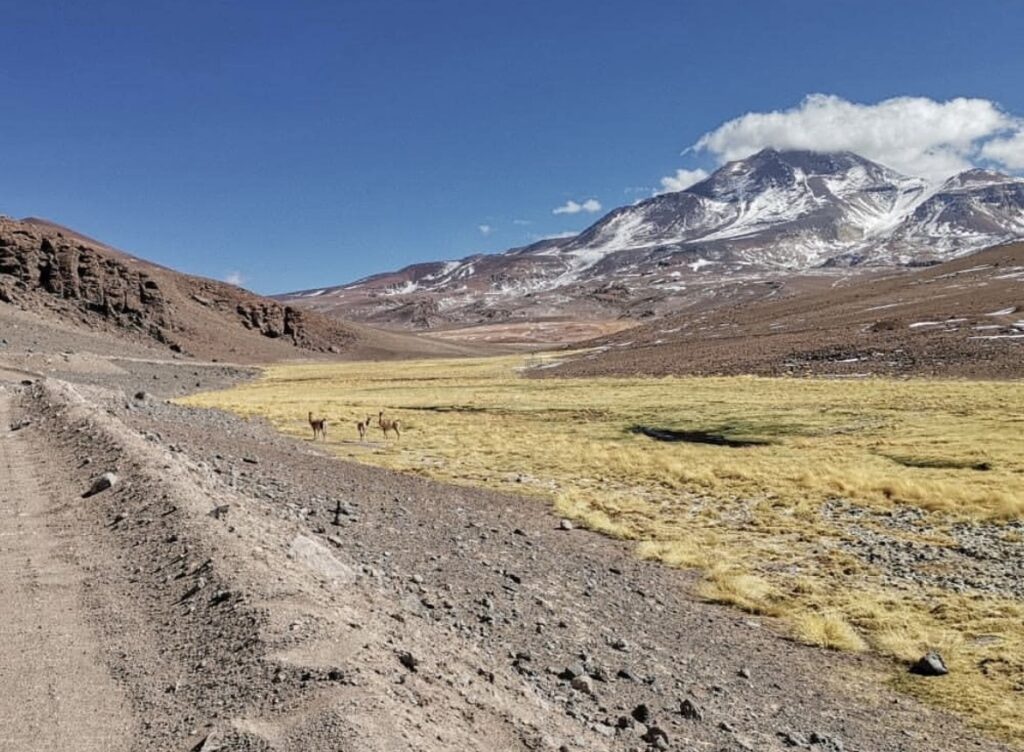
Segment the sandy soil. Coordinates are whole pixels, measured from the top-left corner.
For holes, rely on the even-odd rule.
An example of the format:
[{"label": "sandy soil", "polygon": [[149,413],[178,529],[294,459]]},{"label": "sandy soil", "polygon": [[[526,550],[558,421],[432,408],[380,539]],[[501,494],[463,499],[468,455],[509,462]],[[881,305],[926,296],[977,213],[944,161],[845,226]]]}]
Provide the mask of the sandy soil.
[{"label": "sandy soil", "polygon": [[[280,437],[260,422],[166,404],[155,393],[176,394],[198,365],[107,353],[118,370],[91,367],[26,384],[20,370],[0,370],[0,596],[0,669],[7,692],[0,694],[0,749],[275,750],[867,750],[1004,749],[949,717],[889,691],[879,682],[886,669],[872,659],[800,646],[781,638],[771,621],[700,602],[691,596],[692,574],[633,559],[629,545],[563,526],[543,503],[526,498],[458,488],[334,460],[312,443]],[[94,478],[109,470],[120,477],[112,488],[82,499]],[[217,378],[238,378],[245,373],[222,370]]]}]

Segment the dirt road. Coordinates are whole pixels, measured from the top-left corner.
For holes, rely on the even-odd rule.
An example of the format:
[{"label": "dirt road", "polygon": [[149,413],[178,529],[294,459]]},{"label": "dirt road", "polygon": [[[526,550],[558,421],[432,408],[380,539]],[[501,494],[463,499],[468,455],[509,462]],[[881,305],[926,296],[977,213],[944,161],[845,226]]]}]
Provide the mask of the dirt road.
[{"label": "dirt road", "polygon": [[58,478],[47,472],[46,458],[31,450],[24,432],[7,430],[17,420],[12,412],[10,391],[0,386],[0,632],[0,749],[23,752],[110,751],[129,749],[133,722],[124,696],[101,659],[98,640],[83,609],[81,594],[88,577],[72,560],[76,547],[89,544],[77,534],[54,523],[53,510],[74,501]]}]

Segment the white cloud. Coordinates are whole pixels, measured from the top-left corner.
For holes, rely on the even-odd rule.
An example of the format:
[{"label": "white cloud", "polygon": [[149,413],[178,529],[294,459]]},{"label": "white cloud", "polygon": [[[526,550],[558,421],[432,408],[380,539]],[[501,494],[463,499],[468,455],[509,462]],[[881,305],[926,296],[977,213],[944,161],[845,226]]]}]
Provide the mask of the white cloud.
[{"label": "white cloud", "polygon": [[231,285],[240,286],[244,286],[246,279],[244,275],[239,271],[235,270],[230,272],[225,276],[224,281]]},{"label": "white cloud", "polygon": [[989,99],[957,98],[942,102],[923,97],[898,97],[871,104],[854,103],[833,95],[811,94],[795,107],[780,111],[748,113],[727,122],[702,136],[691,148],[709,153],[722,162],[743,158],[766,147],[823,151],[851,151],[907,174],[938,180],[973,166],[978,159],[990,159],[1002,168],[1024,169],[1024,120],[1010,115]]},{"label": "white cloud", "polygon": [[492,233],[494,229],[491,225],[487,224],[479,224],[478,227],[480,233],[484,236],[488,236]]},{"label": "white cloud", "polygon": [[1014,134],[989,141],[981,148],[981,155],[985,158],[1014,170],[1024,170],[1024,130],[1019,130]]},{"label": "white cloud", "polygon": [[596,213],[602,209],[601,203],[595,199],[591,198],[581,203],[569,199],[565,204],[554,209],[552,213],[556,215],[563,214],[576,214],[581,212]]},{"label": "white cloud", "polygon": [[512,222],[514,225],[521,226],[528,226],[534,223],[530,220],[526,219],[513,219]]},{"label": "white cloud", "polygon": [[677,169],[675,175],[661,178],[660,182],[662,190],[657,193],[677,192],[684,190],[706,178],[709,174],[706,170],[698,168],[693,170],[681,169]]}]

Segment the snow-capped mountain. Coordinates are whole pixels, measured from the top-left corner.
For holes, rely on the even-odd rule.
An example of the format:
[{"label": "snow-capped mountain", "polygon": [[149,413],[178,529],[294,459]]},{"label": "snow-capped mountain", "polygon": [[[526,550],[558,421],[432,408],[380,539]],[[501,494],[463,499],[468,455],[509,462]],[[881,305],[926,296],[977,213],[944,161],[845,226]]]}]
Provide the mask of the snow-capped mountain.
[{"label": "snow-capped mountain", "polygon": [[351,285],[292,293],[281,297],[322,309],[343,311],[346,316],[426,327],[442,321],[483,321],[513,317],[525,304],[534,316],[555,316],[567,304],[591,299],[598,309],[611,307],[620,315],[641,315],[665,306],[635,307],[635,302],[680,298],[683,291],[711,280],[723,284],[749,278],[835,268],[920,265],[946,260],[1024,235],[1024,179],[976,169],[953,176],[939,186],[905,175],[849,152],[827,153],[767,150],[727,164],[706,179],[682,191],[659,195],[612,211],[576,236],[549,240],[497,254],[419,265],[361,280]]}]

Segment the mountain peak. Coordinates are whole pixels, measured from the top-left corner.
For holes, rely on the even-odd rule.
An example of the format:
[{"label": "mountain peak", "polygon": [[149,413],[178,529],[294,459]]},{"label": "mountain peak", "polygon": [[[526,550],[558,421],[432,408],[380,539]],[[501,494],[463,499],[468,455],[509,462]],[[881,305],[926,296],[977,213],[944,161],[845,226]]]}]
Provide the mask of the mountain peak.
[{"label": "mountain peak", "polygon": [[835,181],[847,181],[849,188],[858,190],[873,187],[916,185],[922,182],[904,175],[849,151],[826,152],[795,149],[781,150],[770,146],[745,158],[729,162],[706,179],[685,190],[712,199],[729,200],[773,190],[790,190],[810,180],[816,180],[824,191],[826,182],[841,190],[845,189]]},{"label": "mountain peak", "polygon": [[546,316],[558,311],[565,301],[584,299],[586,305],[615,307],[637,290],[635,301],[683,299],[707,280],[729,280],[752,275],[800,272],[823,266],[924,264],[949,259],[1024,235],[1024,180],[978,169],[962,173],[937,192],[922,179],[909,177],[854,153],[768,148],[727,164],[687,190],[665,193],[612,211],[577,235],[488,256],[415,267],[373,278],[336,291],[322,289],[307,296],[326,307],[350,300],[357,311],[367,306],[384,317],[421,316],[413,303],[420,299],[436,302],[435,316],[456,316],[455,310],[483,321],[500,321],[519,305],[537,306]]}]

